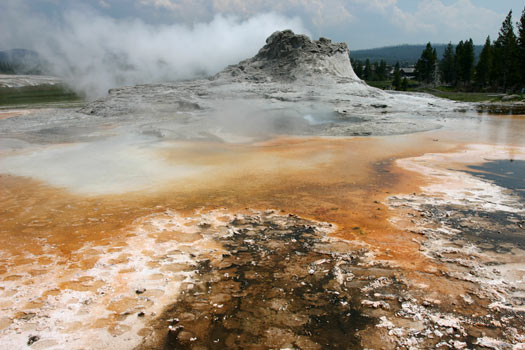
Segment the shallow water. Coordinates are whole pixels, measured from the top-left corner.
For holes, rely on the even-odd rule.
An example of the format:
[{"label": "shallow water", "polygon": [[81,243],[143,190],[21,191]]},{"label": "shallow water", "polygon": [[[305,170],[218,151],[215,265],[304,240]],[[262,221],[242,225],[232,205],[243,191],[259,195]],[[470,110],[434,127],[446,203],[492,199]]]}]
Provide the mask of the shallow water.
[{"label": "shallow water", "polygon": [[98,140],[87,142],[62,144],[44,147],[33,147],[24,149],[20,154],[4,158],[0,163],[0,172],[39,179],[59,188],[66,188],[73,192],[90,195],[109,194],[147,190],[162,181],[188,178],[208,170],[206,165],[192,165],[187,162],[175,164],[168,164],[155,155],[155,150],[164,146],[156,138],[136,133],[123,133]]},{"label": "shallow water", "polygon": [[471,165],[467,168],[474,170],[469,172],[471,174],[493,182],[498,185],[509,189],[515,192],[522,197],[525,198],[525,161],[521,160],[505,159],[500,159],[498,160],[491,160],[479,165]]}]

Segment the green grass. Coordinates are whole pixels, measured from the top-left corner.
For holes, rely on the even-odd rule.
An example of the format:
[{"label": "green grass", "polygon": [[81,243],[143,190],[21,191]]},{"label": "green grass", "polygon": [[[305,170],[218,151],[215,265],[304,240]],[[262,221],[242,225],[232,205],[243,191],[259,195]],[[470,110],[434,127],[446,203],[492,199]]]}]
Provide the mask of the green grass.
[{"label": "green grass", "polygon": [[490,102],[499,101],[501,98],[494,93],[472,92],[467,92],[455,91],[449,88],[443,87],[437,87],[439,88],[431,89],[428,88],[419,90],[433,95],[437,97],[444,98],[456,101],[463,102]]},{"label": "green grass", "polygon": [[[435,96],[461,102],[500,102],[503,95],[492,92],[466,92],[458,91],[452,87],[441,86],[433,88],[421,88],[419,83],[414,80],[408,80],[408,87],[407,91],[428,93]],[[381,89],[387,89],[392,87],[392,80],[388,80],[386,81],[365,81],[369,85]],[[519,101],[523,99],[521,95],[514,100]],[[513,100],[507,101],[512,102]]]},{"label": "green grass", "polygon": [[78,104],[84,102],[83,98],[65,86],[63,85],[40,85],[38,86],[30,86],[15,88],[0,87],[0,106],[5,107],[28,106],[54,104],[70,104],[74,103]]},{"label": "green grass", "polygon": [[373,87],[381,89],[386,89],[391,87],[392,83],[391,79],[386,81],[366,81],[367,84]]},{"label": "green grass", "polygon": [[[385,90],[386,89],[390,89],[392,86],[392,80],[387,80],[385,81],[366,81],[367,84],[373,87]],[[408,84],[408,90],[415,88],[419,85],[419,83],[413,80],[407,80]]]}]

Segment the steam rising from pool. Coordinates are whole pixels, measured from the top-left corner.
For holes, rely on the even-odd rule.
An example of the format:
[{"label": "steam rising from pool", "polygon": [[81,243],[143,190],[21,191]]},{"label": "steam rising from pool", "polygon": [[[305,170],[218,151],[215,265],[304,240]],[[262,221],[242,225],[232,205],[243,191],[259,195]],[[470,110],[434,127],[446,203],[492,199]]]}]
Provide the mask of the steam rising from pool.
[{"label": "steam rising from pool", "polygon": [[308,33],[298,17],[291,18],[272,13],[260,14],[244,20],[231,16],[218,15],[207,23],[197,23],[190,27],[182,24],[159,25],[147,24],[140,20],[116,19],[102,15],[86,5],[64,5],[66,9],[53,20],[28,11],[23,0],[3,0],[0,4],[0,43],[7,48],[21,47],[37,51],[51,66],[52,73],[63,78],[77,90],[92,98],[104,96],[110,88],[141,83],[163,82],[212,75],[225,67],[255,54],[269,35],[275,31],[289,28],[301,33]]},{"label": "steam rising from pool", "polygon": [[3,159],[0,163],[0,172],[36,178],[58,187],[64,187],[83,194],[109,194],[150,189],[157,184],[168,180],[181,179],[187,178],[206,171],[208,167],[203,165],[173,164],[163,161],[155,152],[162,144],[154,144],[155,138],[135,133],[110,137],[103,140],[73,144],[56,145],[43,148],[28,149],[21,154]]}]

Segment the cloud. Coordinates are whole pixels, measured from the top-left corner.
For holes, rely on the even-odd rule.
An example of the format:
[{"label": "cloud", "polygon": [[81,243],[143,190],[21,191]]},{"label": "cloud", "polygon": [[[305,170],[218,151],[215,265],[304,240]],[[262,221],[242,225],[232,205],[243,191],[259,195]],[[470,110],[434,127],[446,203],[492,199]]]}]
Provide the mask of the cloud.
[{"label": "cloud", "polygon": [[209,1],[203,0],[140,0],[139,3],[143,6],[152,6],[157,9],[171,11],[174,18],[179,21],[193,22],[194,19],[201,20],[213,17],[215,14],[210,10]]},{"label": "cloud", "polygon": [[382,45],[394,45],[404,43],[425,43],[429,41],[436,43],[456,42],[470,38],[482,45],[487,35],[495,36],[505,15],[485,7],[494,6],[485,1],[485,5],[472,0],[347,0],[349,10],[358,20],[345,27],[347,40],[358,47],[365,48],[376,47]]},{"label": "cloud", "polygon": [[396,7],[396,11],[393,18],[394,23],[408,31],[416,32],[422,30],[437,33],[441,31],[456,33],[459,31],[467,35],[471,35],[477,32],[486,33],[487,29],[496,25],[501,21],[500,14],[491,10],[476,6],[469,0],[458,0],[448,6],[439,0],[424,0],[419,3],[416,11],[412,13],[407,12],[403,12]]},{"label": "cloud", "polygon": [[70,10],[61,14],[59,20],[52,20],[29,11],[17,1],[7,0],[8,6],[0,5],[0,38],[4,44],[13,47],[22,47],[36,50],[51,63],[53,73],[63,78],[76,89],[85,93],[90,97],[104,96],[109,88],[140,83],[161,82],[214,74],[226,66],[252,56],[263,46],[266,38],[275,31],[289,28],[297,32],[308,34],[300,19],[270,13],[257,15],[243,19],[234,16],[216,15],[211,21],[186,25],[151,25],[137,19],[117,19],[101,15],[92,9]]},{"label": "cloud", "polygon": [[[375,42],[398,40],[403,42],[414,41],[437,41],[441,42],[456,41],[470,37],[481,43],[486,35],[496,32],[502,20],[501,14],[485,8],[472,0],[348,0],[177,0],[140,0],[142,5],[168,10],[177,18],[205,18],[215,13],[226,14],[233,14],[246,18],[262,12],[273,12],[291,16],[299,16],[315,35],[331,35],[337,40],[346,40],[350,38],[359,42],[361,38],[353,38],[360,29],[375,30],[375,33],[360,33],[360,35],[369,38],[376,36]],[[360,46],[371,46],[363,42]],[[409,8],[406,4],[413,4]]]},{"label": "cloud", "polygon": [[365,8],[372,11],[377,11],[383,13],[389,9],[393,8],[397,3],[399,1],[395,0],[350,0],[349,2],[354,5],[364,6],[364,8]]},{"label": "cloud", "polygon": [[343,0],[207,0],[140,0],[141,5],[148,5],[173,11],[175,16],[188,18],[188,14],[194,15],[198,14],[202,17],[206,14],[234,14],[244,18],[266,12],[273,12],[288,15],[298,15],[304,18],[309,18],[314,25],[320,26],[337,24],[346,21],[351,21],[354,17],[347,8],[347,1]]}]

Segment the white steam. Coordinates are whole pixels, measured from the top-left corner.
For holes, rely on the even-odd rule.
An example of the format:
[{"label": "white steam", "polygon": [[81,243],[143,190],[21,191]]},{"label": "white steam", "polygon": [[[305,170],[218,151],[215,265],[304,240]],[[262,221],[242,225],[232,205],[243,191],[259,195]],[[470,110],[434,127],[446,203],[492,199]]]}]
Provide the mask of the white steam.
[{"label": "white steam", "polygon": [[299,18],[290,18],[275,14],[261,14],[245,20],[218,15],[208,23],[195,24],[191,27],[183,25],[149,25],[138,19],[132,20],[115,19],[96,13],[89,9],[66,11],[53,21],[47,17],[37,16],[11,1],[7,0],[7,7],[0,16],[0,41],[0,46],[7,46],[32,49],[40,53],[51,65],[52,73],[64,79],[75,89],[92,98],[105,95],[109,88],[140,83],[164,82],[214,74],[228,65],[253,56],[264,44],[267,37],[275,31],[289,28],[297,32],[306,33]]}]

